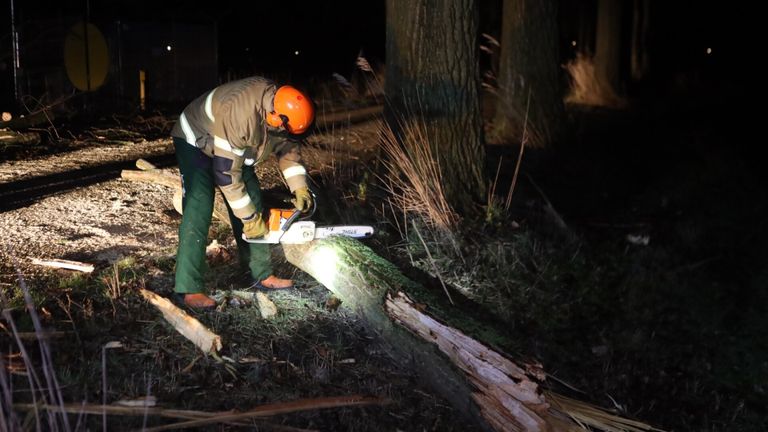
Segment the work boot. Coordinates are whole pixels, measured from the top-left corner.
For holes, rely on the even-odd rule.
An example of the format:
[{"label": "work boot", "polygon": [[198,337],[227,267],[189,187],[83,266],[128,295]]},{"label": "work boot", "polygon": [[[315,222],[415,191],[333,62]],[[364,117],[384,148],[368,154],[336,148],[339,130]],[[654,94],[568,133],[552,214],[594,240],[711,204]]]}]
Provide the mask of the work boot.
[{"label": "work boot", "polygon": [[210,310],[216,308],[216,302],[205,294],[201,293],[189,293],[184,295],[183,300],[184,304],[188,307],[199,310]]},{"label": "work boot", "polygon": [[292,280],[288,279],[282,279],[277,277],[271,274],[270,276],[262,280],[255,283],[254,286],[255,288],[266,291],[275,290],[290,289],[294,287]]}]

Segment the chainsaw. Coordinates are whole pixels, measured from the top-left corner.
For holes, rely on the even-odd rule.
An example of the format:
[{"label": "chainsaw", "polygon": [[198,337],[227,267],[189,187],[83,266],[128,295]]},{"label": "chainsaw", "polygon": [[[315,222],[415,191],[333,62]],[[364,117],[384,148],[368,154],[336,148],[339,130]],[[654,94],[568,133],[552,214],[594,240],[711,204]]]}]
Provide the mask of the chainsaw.
[{"label": "chainsaw", "polygon": [[314,215],[317,206],[316,199],[312,199],[312,208],[305,213],[297,209],[269,209],[268,232],[264,237],[248,239],[243,233],[243,239],[250,243],[256,243],[275,244],[279,243],[288,244],[297,244],[306,243],[316,239],[326,238],[332,236],[342,236],[356,238],[367,238],[372,236],[374,232],[373,227],[360,225],[343,225],[317,226],[315,222],[308,219]]}]

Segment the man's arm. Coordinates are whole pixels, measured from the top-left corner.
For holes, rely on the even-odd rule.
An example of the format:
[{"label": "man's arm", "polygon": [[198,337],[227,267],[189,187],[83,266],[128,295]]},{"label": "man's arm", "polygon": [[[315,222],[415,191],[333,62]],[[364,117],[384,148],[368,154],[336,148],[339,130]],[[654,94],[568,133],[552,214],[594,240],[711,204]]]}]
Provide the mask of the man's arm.
[{"label": "man's arm", "polygon": [[306,170],[301,161],[300,143],[289,139],[285,139],[275,145],[274,151],[278,160],[278,166],[292,194],[297,190],[307,187]]}]

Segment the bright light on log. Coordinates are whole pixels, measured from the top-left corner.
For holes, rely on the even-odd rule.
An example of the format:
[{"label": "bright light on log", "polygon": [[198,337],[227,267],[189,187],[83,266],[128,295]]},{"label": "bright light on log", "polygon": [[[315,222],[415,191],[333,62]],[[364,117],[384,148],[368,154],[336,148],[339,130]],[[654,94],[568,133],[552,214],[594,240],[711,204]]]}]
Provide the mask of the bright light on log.
[{"label": "bright light on log", "polygon": [[320,246],[309,251],[310,256],[306,259],[308,272],[314,276],[318,281],[330,290],[335,292],[336,286],[336,279],[338,267],[338,256],[332,246]]}]

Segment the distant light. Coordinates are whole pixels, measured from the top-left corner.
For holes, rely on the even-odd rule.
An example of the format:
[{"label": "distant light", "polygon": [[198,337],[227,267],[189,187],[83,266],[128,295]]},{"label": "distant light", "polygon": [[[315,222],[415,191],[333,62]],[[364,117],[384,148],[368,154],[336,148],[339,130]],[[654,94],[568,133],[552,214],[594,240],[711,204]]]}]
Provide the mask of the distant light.
[{"label": "distant light", "polygon": [[576,40],[572,40],[571,43],[571,44],[574,48],[577,44],[577,41]]},{"label": "distant light", "polygon": [[251,51],[250,50],[250,47],[246,47],[245,50],[247,52]]},{"label": "distant light", "polygon": [[712,48],[708,47],[706,50],[706,54],[708,55],[712,53]]},{"label": "distant light", "polygon": [[293,53],[297,56],[298,56],[300,52],[301,51],[297,50]]},{"label": "distant light", "polygon": [[172,46],[171,45],[167,45],[166,48],[166,49],[169,53],[172,49]]}]

